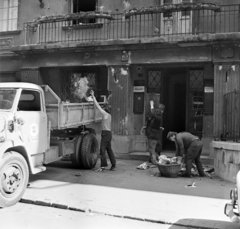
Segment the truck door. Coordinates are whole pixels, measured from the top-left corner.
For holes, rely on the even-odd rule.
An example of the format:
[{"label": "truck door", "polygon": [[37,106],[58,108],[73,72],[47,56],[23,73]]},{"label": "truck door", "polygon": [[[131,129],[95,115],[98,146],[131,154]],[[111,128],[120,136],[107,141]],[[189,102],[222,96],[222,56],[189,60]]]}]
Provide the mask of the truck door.
[{"label": "truck door", "polygon": [[23,119],[24,123],[20,128],[21,135],[31,155],[46,151],[47,149],[47,117],[44,106],[42,96],[40,91],[34,90],[28,90],[24,89],[21,93],[17,110],[17,117]]}]

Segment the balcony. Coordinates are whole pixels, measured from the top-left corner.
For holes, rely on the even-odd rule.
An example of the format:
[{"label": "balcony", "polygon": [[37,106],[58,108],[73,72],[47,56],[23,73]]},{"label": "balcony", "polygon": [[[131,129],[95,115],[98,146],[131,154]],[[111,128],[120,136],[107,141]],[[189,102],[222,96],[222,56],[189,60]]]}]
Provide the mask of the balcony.
[{"label": "balcony", "polygon": [[138,42],[141,40],[155,40],[159,42],[193,41],[199,41],[203,39],[211,40],[215,35],[236,33],[240,32],[240,4],[232,5],[218,5],[210,3],[187,3],[189,4],[166,5],[133,10],[120,14],[113,14],[101,12],[84,12],[77,14],[73,14],[54,16],[48,16],[42,17],[33,22],[27,22],[24,26],[25,30],[24,41],[25,46],[36,45],[47,45],[45,44],[68,46],[74,43],[78,45],[89,43],[93,45],[103,41],[112,42],[127,41]]}]

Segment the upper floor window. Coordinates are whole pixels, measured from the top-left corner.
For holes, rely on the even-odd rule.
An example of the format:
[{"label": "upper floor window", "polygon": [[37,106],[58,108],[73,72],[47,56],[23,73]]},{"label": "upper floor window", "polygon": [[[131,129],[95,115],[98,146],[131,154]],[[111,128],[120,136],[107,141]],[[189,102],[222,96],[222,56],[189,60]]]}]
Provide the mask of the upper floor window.
[{"label": "upper floor window", "polygon": [[[190,17],[190,11],[188,10],[184,10],[186,11],[182,11],[181,14],[182,17]],[[190,0],[182,0],[182,3],[189,3],[192,1]]]},{"label": "upper floor window", "polygon": [[17,30],[18,12],[18,0],[0,0],[0,32],[6,31],[10,31]]},{"label": "upper floor window", "polygon": [[[98,0],[89,0],[85,1],[81,0],[73,0],[72,9],[72,13],[85,12],[91,11],[95,11],[98,4]],[[95,19],[79,19],[81,20],[76,20],[72,23],[75,24],[82,24],[91,23],[95,23]]]},{"label": "upper floor window", "polygon": [[[172,18],[172,12],[168,11],[170,12],[165,12],[163,15],[164,18]],[[165,5],[166,4],[173,4],[173,0],[163,0],[163,4]]]}]

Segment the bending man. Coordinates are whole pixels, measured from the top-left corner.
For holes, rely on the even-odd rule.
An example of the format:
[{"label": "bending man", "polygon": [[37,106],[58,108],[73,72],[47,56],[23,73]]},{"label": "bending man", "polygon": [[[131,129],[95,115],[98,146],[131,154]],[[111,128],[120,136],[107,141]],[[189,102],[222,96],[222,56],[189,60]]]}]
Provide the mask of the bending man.
[{"label": "bending man", "polygon": [[181,161],[183,156],[186,158],[184,160],[186,164],[186,172],[181,176],[188,177],[192,177],[191,173],[192,163],[194,161],[197,167],[198,172],[201,177],[205,176],[205,175],[202,164],[200,160],[201,152],[202,154],[202,149],[203,145],[201,140],[196,136],[195,136],[188,132],[182,132],[178,133],[174,132],[169,132],[167,136],[167,139],[172,141],[175,142],[176,148],[176,155]]}]

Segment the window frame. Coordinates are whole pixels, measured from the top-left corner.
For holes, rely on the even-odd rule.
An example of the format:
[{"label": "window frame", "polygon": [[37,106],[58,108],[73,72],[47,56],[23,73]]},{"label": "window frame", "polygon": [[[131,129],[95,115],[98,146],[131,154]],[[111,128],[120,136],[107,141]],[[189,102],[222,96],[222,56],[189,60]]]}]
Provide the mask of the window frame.
[{"label": "window frame", "polygon": [[[0,10],[6,10],[7,12],[7,17],[5,20],[4,17],[0,19],[0,24],[1,22],[3,26],[5,21],[6,24],[4,29],[4,25],[2,28],[0,26],[0,33],[5,32],[17,31],[18,29],[19,12],[19,1],[17,0],[6,0],[7,4],[7,6],[5,9],[3,5],[1,9],[0,7]],[[16,14],[16,18],[10,18],[11,15],[10,14],[11,8],[12,10],[16,9],[17,10]],[[11,21],[15,21],[16,19],[16,26],[14,27],[12,26]],[[10,4],[12,1],[12,6],[10,6]],[[14,5],[16,2],[16,6]]]},{"label": "window frame", "polygon": [[[183,10],[185,11],[181,11],[181,19],[187,19],[191,18],[191,11],[189,10]],[[192,0],[181,0],[181,2],[182,4],[187,3],[192,3]]]},{"label": "window frame", "polygon": [[[97,20],[95,19],[87,19],[86,21],[82,22],[80,21],[82,20],[74,20],[72,21],[72,25],[86,25],[93,24],[97,23]],[[76,13],[81,11],[82,12],[89,12],[91,11],[86,11],[82,10],[74,12],[74,1],[82,1],[80,0],[71,0],[70,9],[70,13]],[[96,11],[98,7],[98,0],[94,0],[95,2],[95,9],[92,11]]]}]

